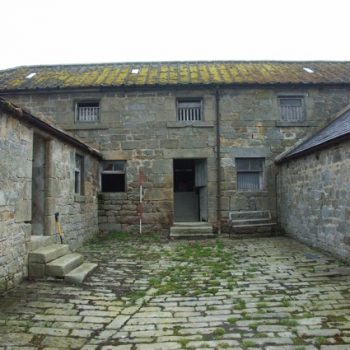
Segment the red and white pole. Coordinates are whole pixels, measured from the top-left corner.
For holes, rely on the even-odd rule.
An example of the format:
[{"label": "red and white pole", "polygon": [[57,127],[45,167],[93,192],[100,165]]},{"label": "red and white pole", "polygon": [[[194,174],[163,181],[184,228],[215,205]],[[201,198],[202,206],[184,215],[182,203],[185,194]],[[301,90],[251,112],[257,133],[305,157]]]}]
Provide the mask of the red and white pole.
[{"label": "red and white pole", "polygon": [[143,197],[143,187],[145,179],[145,178],[142,167],[141,169],[140,167],[139,174],[139,187],[140,185],[139,196],[140,198],[138,211],[139,217],[139,233],[142,234],[142,222],[144,210]]}]

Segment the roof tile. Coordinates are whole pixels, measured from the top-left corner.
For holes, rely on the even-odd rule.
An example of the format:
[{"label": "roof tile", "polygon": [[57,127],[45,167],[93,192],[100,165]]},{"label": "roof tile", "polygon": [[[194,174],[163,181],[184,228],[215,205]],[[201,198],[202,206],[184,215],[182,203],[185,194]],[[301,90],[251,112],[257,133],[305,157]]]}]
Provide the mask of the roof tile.
[{"label": "roof tile", "polygon": [[[0,71],[0,91],[15,90],[56,89],[93,87],[154,86],[175,85],[180,86],[184,85],[215,84],[221,85],[280,84],[350,84],[350,62],[325,62],[321,61],[309,62],[246,61],[205,61],[203,62],[161,62],[123,63],[45,66],[26,66]],[[36,75],[30,79],[26,78],[29,74],[35,71]],[[131,73],[134,68],[139,68],[139,73]],[[314,73],[308,72],[303,68],[310,68]]]}]

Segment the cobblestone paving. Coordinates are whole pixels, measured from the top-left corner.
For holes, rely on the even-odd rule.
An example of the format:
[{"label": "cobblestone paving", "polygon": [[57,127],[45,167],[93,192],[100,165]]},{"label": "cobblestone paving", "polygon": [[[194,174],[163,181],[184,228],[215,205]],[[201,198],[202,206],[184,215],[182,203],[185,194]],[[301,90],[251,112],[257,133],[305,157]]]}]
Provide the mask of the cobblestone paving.
[{"label": "cobblestone paving", "polygon": [[335,259],[287,238],[267,238],[240,240],[227,239],[186,242],[161,242],[154,239],[135,240],[125,235],[117,235],[112,239],[92,243],[81,249],[89,260],[99,262],[99,267],[82,287],[68,285],[59,280],[22,283],[18,288],[0,298],[0,349],[73,349],[96,350],[218,349],[311,350],[350,350],[350,278],[348,268]]}]

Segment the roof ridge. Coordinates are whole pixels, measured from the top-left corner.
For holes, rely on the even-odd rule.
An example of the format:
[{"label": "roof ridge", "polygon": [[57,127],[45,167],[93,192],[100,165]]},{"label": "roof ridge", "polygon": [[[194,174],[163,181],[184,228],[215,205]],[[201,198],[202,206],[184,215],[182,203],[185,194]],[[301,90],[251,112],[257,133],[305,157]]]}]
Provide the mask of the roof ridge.
[{"label": "roof ridge", "polygon": [[318,63],[349,63],[350,65],[350,60],[173,60],[175,61],[168,60],[164,61],[131,61],[109,62],[102,62],[80,63],[65,63],[49,64],[27,65],[21,65],[0,70],[1,71],[13,70],[23,68],[42,68],[65,67],[91,66],[127,65],[136,64],[134,65],[147,64],[151,65],[154,64],[185,64],[222,63],[254,63],[258,64],[271,63],[287,64]]}]

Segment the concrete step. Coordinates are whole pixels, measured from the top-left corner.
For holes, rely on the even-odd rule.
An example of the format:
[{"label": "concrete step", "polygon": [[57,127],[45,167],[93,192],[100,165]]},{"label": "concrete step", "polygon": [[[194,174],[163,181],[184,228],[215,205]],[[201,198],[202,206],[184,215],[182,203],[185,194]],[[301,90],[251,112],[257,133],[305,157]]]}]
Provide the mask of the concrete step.
[{"label": "concrete step", "polygon": [[54,240],[53,236],[40,236],[32,235],[28,244],[28,249],[30,252],[34,251],[39,248],[54,244],[55,243]]},{"label": "concrete step", "polygon": [[72,253],[63,256],[47,264],[46,265],[45,273],[47,276],[58,277],[63,277],[71,271],[83,263],[83,256],[80,254],[76,253]]},{"label": "concrete step", "polygon": [[83,283],[83,282],[88,275],[93,272],[98,265],[95,263],[83,263],[83,264],[69,272],[70,273],[66,274],[65,279],[67,282],[79,284]]},{"label": "concrete step", "polygon": [[29,253],[28,259],[29,263],[40,263],[44,264],[54,260],[60,257],[61,257],[69,252],[69,246],[67,245],[56,244],[52,244],[47,246],[41,247]]}]

